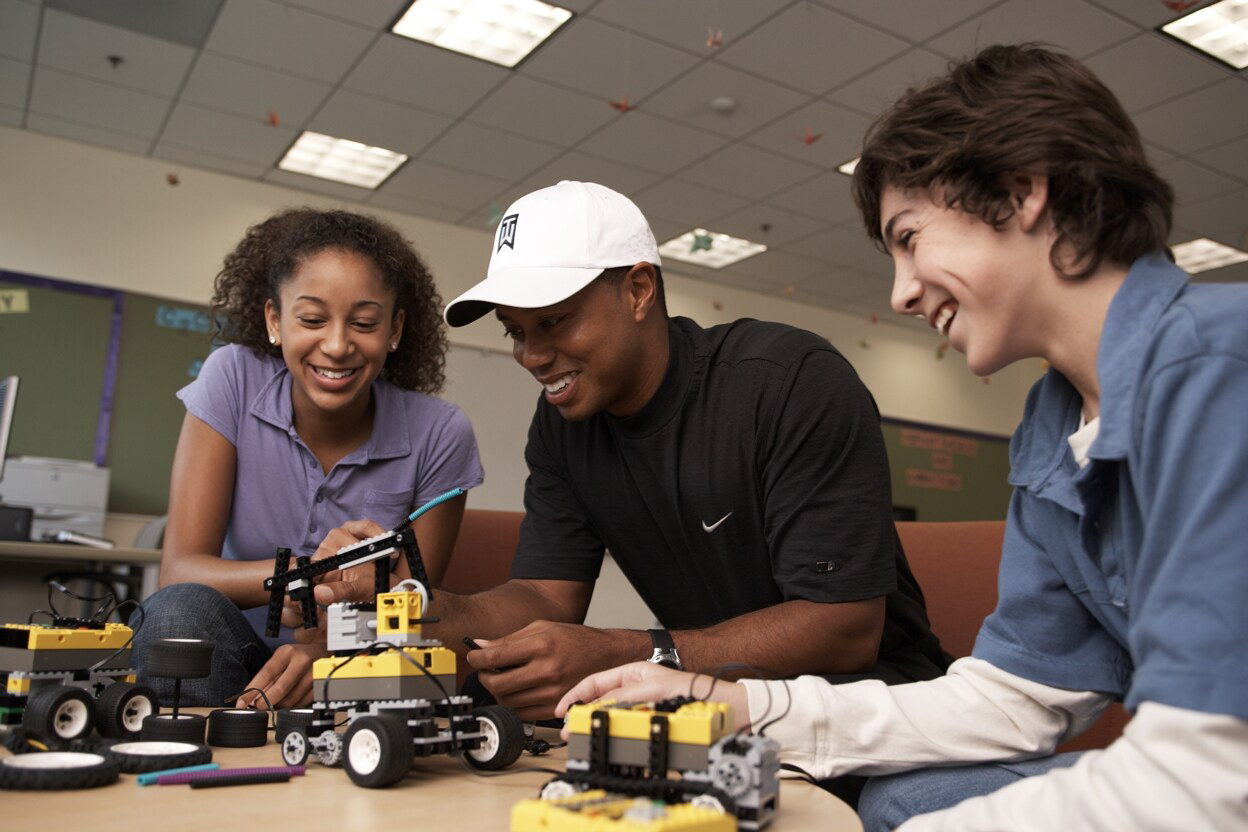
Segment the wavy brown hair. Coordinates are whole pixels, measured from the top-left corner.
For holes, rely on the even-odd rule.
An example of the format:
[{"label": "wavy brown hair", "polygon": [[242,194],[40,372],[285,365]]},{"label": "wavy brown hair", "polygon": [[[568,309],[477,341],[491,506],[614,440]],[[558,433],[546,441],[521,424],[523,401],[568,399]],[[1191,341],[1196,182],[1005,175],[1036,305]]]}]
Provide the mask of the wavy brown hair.
[{"label": "wavy brown hair", "polygon": [[221,272],[217,275],[211,305],[217,339],[249,347],[258,354],[282,357],[280,348],[269,343],[264,316],[265,301],[271,301],[280,309],[279,290],[304,260],[325,249],[347,250],[368,258],[376,266],[386,288],[396,293],[396,310],[406,310],[400,346],[387,356],[381,375],[400,388],[433,394],[442,390],[447,342],[440,312],[441,301],[429,271],[407,240],[393,227],[373,217],[339,210],[324,211],[302,208],[283,211],[249,228],[241,242],[225,259]]},{"label": "wavy brown hair", "polygon": [[[1172,223],[1173,190],[1149,165],[1138,131],[1114,95],[1078,60],[1035,44],[988,47],[970,59],[951,65],[948,74],[908,91],[869,128],[851,186],[869,236],[882,246],[880,203],[883,190],[890,186],[903,190],[919,189],[1000,229],[1015,212],[1010,200],[1009,178],[1020,173],[1042,174],[1048,177],[1048,209],[1058,235],[1049,258],[1058,272],[1074,278],[1088,276],[1104,262],[1125,265],[1146,254],[1164,250]],[[1073,273],[1059,255],[1073,253]]]}]

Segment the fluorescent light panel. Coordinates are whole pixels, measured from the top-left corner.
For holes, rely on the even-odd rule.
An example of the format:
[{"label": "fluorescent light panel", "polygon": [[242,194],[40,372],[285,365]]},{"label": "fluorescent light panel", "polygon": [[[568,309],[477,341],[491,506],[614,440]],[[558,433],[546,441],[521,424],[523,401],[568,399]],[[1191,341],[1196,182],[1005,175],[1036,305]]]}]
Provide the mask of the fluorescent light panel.
[{"label": "fluorescent light panel", "polygon": [[510,68],[515,66],[572,16],[571,11],[536,0],[415,0],[391,30],[396,34],[465,54]]},{"label": "fluorescent light panel", "polygon": [[374,190],[408,159],[406,155],[385,149],[309,131],[305,131],[277,165],[281,169]]},{"label": "fluorescent light panel", "polygon": [[[698,228],[672,239],[660,246],[659,251],[662,257],[678,260],[713,269],[719,269],[766,251],[768,246],[721,233],[712,232]],[[695,237],[711,237],[711,248],[695,248]]]},{"label": "fluorescent light panel", "polygon": [[1222,0],[1195,11],[1161,27],[1162,31],[1228,64],[1238,70],[1248,67],[1248,0]]},{"label": "fluorescent light panel", "polygon": [[837,169],[840,172],[848,176],[852,176],[861,157],[855,157],[855,158],[840,165]]},{"label": "fluorescent light panel", "polygon": [[1248,253],[1206,238],[1199,238],[1194,240],[1173,246],[1172,251],[1179,266],[1189,273],[1194,274],[1219,268],[1225,266],[1248,261]]}]

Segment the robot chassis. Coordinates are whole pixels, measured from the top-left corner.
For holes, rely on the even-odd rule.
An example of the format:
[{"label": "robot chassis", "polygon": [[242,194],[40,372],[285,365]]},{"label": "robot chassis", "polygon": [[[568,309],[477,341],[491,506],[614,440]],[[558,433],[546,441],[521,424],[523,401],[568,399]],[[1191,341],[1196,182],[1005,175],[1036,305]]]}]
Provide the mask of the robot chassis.
[{"label": "robot chassis", "polygon": [[[327,608],[327,647],[333,655],[314,662],[313,714],[308,726],[293,729],[282,739],[281,754],[288,765],[301,765],[312,753],[325,766],[343,765],[355,785],[374,788],[389,786],[403,778],[413,757],[462,752],[470,766],[490,770],[506,767],[517,759],[524,745],[524,728],[513,712],[496,705],[473,710],[471,698],[456,693],[456,655],[436,640],[422,638],[421,625],[438,619],[422,617],[431,596],[413,531],[405,528],[365,540],[316,563],[300,557],[294,569],[289,569],[290,550],[279,550],[273,578],[264,582],[271,595],[267,631],[271,636],[277,633],[285,592],[300,601],[304,626],[317,625],[310,578],[327,571],[375,562],[376,603],[336,603]],[[386,592],[391,558],[401,550],[414,577]],[[348,728],[343,734],[335,730],[335,714],[346,712]]]}]

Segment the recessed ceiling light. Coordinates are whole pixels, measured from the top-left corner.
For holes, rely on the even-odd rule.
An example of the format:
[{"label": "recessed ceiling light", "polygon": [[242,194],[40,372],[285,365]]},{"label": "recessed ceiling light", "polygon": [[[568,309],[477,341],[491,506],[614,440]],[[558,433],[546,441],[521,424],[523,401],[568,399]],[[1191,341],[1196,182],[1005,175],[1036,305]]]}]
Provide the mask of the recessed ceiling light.
[{"label": "recessed ceiling light", "polygon": [[725,234],[713,232],[698,228],[672,239],[660,246],[659,251],[663,257],[682,261],[713,269],[719,269],[766,251],[768,246]]},{"label": "recessed ceiling light", "polygon": [[1248,253],[1206,238],[1200,238],[1176,245],[1171,249],[1179,266],[1189,273],[1193,274],[1243,262],[1248,262]]},{"label": "recessed ceiling light", "polygon": [[1221,0],[1161,26],[1161,31],[1239,70],[1248,67],[1248,0]]},{"label": "recessed ceiling light", "polygon": [[511,68],[517,64],[573,16],[571,11],[536,0],[415,0],[391,30],[397,34]]},{"label": "recessed ceiling light", "polygon": [[366,188],[375,189],[407,160],[408,156],[384,148],[368,146],[359,142],[334,137],[309,131],[305,131],[277,165],[281,169]]},{"label": "recessed ceiling light", "polygon": [[837,169],[840,172],[846,175],[852,176],[861,157],[855,157],[855,158],[840,165]]}]

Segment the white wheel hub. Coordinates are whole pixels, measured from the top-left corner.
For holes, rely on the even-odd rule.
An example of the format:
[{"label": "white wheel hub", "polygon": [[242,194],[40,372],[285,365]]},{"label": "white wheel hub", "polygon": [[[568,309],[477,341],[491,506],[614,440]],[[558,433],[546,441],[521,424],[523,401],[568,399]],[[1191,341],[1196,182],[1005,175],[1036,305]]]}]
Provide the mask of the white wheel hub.
[{"label": "white wheel hub", "polygon": [[497,726],[493,721],[483,717],[478,717],[479,732],[483,735],[480,747],[467,751],[473,759],[480,761],[489,761],[497,755],[501,742]]},{"label": "white wheel hub", "polygon": [[89,717],[87,705],[78,699],[72,699],[63,703],[57,708],[53,719],[54,731],[60,738],[76,738],[85,732]]},{"label": "white wheel hub", "polygon": [[121,721],[126,731],[137,732],[141,730],[143,719],[152,714],[154,710],[151,701],[145,696],[134,696],[125,703],[121,716]]},{"label": "white wheel hub", "polygon": [[197,750],[197,746],[189,743],[163,741],[142,741],[136,742],[119,743],[112,745],[111,749],[120,753],[140,755],[167,755],[189,753]]},{"label": "white wheel hub", "polygon": [[81,768],[98,764],[104,759],[95,754],[76,752],[37,752],[17,755],[2,760],[2,764],[8,767],[26,769],[68,769]]},{"label": "white wheel hub", "polygon": [[555,780],[545,785],[540,792],[540,798],[547,800],[552,800],[571,797],[579,793],[574,784],[561,780]]},{"label": "white wheel hub", "polygon": [[293,731],[283,739],[281,750],[283,761],[290,765],[301,764],[306,758],[306,752],[307,740],[301,732]]},{"label": "white wheel hub", "polygon": [[723,813],[725,812],[724,806],[719,799],[711,795],[703,794],[694,797],[690,802],[690,804],[697,807],[711,809]]},{"label": "white wheel hub", "polygon": [[365,775],[372,773],[380,765],[381,757],[381,742],[378,736],[373,730],[365,728],[356,732],[353,736],[347,750],[347,755],[353,770],[360,774]]}]

